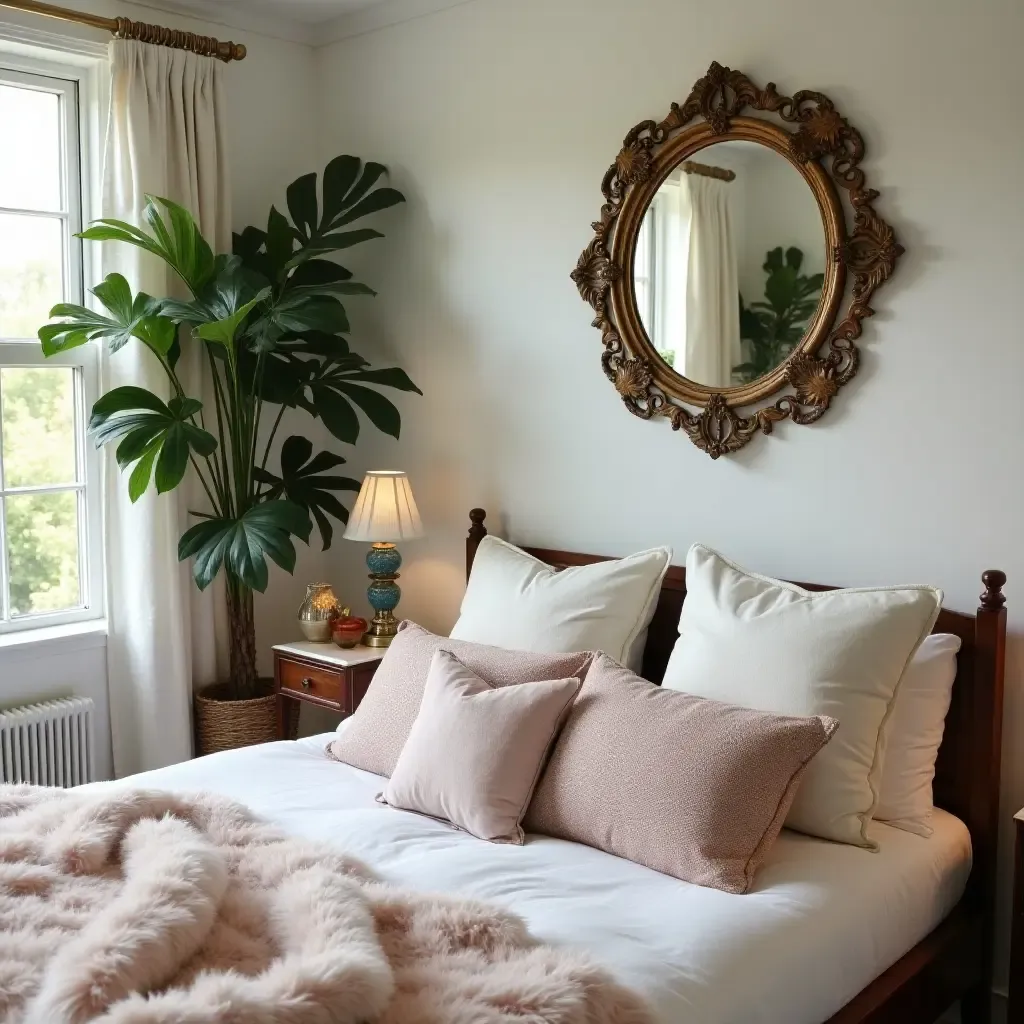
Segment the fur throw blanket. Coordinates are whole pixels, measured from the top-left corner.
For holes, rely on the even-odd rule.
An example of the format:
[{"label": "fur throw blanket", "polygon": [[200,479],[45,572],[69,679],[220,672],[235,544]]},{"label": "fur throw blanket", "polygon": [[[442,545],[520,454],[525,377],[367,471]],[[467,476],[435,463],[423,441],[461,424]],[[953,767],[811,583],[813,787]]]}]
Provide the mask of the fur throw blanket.
[{"label": "fur throw blanket", "polygon": [[0,1021],[11,1024],[428,1024],[651,1024],[644,1003],[577,954],[539,945],[515,916],[482,904],[400,891],[375,880],[367,868],[331,847],[289,837],[236,804],[218,798],[146,791],[83,792],[0,785]]}]

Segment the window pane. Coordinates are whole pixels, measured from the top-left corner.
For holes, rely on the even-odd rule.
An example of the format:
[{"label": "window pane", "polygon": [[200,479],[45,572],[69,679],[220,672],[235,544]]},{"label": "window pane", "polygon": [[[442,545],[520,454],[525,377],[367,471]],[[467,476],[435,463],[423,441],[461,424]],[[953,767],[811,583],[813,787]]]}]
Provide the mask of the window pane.
[{"label": "window pane", "polygon": [[74,419],[74,369],[69,367],[51,368],[7,368],[0,370],[0,397],[2,401],[2,427],[4,483],[6,488],[74,483],[77,479]]},{"label": "window pane", "polygon": [[61,210],[60,102],[58,95],[3,84],[0,88],[0,150],[4,154],[0,164],[0,206],[41,210]]},{"label": "window pane", "polygon": [[8,496],[5,501],[11,606],[13,616],[70,609],[82,605],[79,575],[78,500],[76,491]]},{"label": "window pane", "polygon": [[39,328],[49,320],[49,309],[63,300],[63,223],[55,218],[0,214],[0,338],[17,339],[34,339]]}]

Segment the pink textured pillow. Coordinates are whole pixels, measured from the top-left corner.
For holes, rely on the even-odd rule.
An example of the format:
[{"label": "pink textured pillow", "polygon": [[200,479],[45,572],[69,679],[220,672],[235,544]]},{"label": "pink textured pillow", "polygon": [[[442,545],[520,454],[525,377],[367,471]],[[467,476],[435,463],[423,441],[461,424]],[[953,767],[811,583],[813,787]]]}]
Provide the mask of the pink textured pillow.
[{"label": "pink textured pillow", "polygon": [[434,652],[425,687],[422,705],[383,795],[389,805],[445,819],[483,840],[521,844],[524,836],[520,825],[546,757],[567,710],[581,685],[578,677],[495,688],[445,650]]},{"label": "pink textured pillow", "polygon": [[329,745],[330,755],[343,762],[385,777],[391,775],[419,711],[433,655],[439,649],[453,654],[467,667],[491,685],[499,687],[514,684],[584,676],[592,657],[591,653],[549,654],[516,651],[441,637],[405,620],[381,662],[359,707],[343,731]]},{"label": "pink textured pillow", "polygon": [[586,844],[687,881],[733,893],[746,893],[762,860],[779,833],[807,763],[828,741],[839,723],[827,717],[791,717],[750,710],[655,686],[600,653],[590,668],[523,823],[525,829]]}]

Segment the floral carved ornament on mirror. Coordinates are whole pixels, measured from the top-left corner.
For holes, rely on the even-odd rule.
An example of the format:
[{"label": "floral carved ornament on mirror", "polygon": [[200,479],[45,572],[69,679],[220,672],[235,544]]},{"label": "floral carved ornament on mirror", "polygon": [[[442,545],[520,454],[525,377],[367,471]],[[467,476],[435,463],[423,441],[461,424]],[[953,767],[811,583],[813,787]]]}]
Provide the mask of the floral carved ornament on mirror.
[{"label": "floral carved ornament on mirror", "polygon": [[[757,431],[770,435],[775,423],[788,418],[801,425],[816,422],[859,367],[856,345],[873,291],[889,278],[903,249],[890,226],[872,208],[878,192],[865,186],[863,138],[820,92],[801,91],[790,97],[779,95],[773,82],[760,90],[743,74],[713,63],[682,105],[674,103],[663,122],[643,121],[630,131],[601,185],[605,200],[591,240],[571,276],[584,299],[594,308],[603,343],[602,367],[630,412],[643,419],[665,418],[714,459],[742,448]],[[772,359],[758,363],[758,377],[750,373],[752,348],[767,331],[771,336]],[[802,189],[800,218],[782,201],[782,187]],[[713,346],[720,372],[690,369],[709,365],[701,346]],[[802,241],[796,221],[809,224],[812,218],[816,240]],[[670,258],[674,226],[683,226],[675,264]],[[745,303],[743,290],[763,289],[764,300]],[[676,320],[665,312],[675,291]],[[747,109],[775,115],[774,119],[744,115]],[[821,273],[804,273],[818,259]],[[707,189],[719,190],[708,208]],[[761,403],[747,415],[737,411]],[[839,192],[846,193],[849,218]]]}]

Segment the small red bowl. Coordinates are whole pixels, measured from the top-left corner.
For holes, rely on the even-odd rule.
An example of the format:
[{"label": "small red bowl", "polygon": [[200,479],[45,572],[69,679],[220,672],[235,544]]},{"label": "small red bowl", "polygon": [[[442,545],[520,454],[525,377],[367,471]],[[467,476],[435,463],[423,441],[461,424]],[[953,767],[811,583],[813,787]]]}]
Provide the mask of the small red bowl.
[{"label": "small red bowl", "polygon": [[363,619],[343,623],[339,622],[334,623],[332,630],[332,638],[335,644],[344,649],[350,649],[359,644],[367,628],[367,624]]}]

